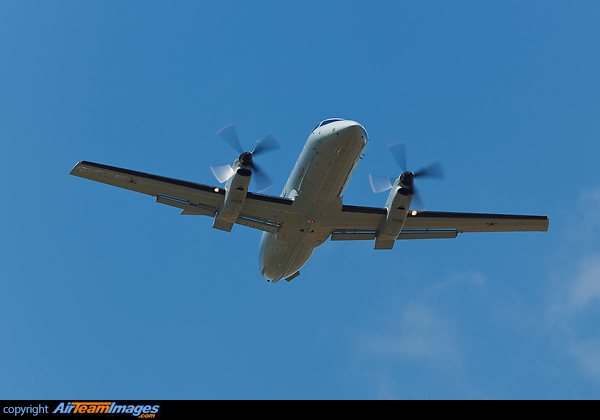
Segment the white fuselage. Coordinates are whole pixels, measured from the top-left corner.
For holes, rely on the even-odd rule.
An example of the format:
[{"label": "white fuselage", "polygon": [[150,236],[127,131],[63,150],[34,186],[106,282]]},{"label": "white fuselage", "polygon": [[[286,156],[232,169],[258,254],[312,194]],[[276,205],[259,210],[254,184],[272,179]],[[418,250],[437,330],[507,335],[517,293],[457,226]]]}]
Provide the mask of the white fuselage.
[{"label": "white fuselage", "polygon": [[260,243],[259,266],[262,274],[267,280],[276,281],[293,275],[309,260],[315,248],[328,239],[331,233],[330,219],[341,212],[342,204],[341,198],[349,180],[368,142],[368,137],[364,128],[356,122],[346,120],[335,119],[324,121],[311,133],[280,196],[293,199],[293,213],[299,215],[294,220],[284,223],[277,234],[264,232]]}]

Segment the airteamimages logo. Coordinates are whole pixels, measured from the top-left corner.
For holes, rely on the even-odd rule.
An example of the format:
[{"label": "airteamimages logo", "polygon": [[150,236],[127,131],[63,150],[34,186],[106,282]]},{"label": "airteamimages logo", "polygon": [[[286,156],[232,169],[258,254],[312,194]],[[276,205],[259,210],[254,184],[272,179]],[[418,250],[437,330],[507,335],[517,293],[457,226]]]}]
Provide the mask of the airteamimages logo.
[{"label": "airteamimages logo", "polygon": [[62,402],[54,409],[53,414],[129,414],[135,417],[142,418],[156,418],[156,415],[159,413],[160,405],[143,405],[121,404],[114,402]]}]

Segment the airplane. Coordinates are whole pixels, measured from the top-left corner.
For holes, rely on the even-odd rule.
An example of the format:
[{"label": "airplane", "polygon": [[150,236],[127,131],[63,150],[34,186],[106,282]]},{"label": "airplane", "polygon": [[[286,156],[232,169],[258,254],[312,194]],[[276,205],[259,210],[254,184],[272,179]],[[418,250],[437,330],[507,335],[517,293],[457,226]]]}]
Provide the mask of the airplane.
[{"label": "airplane", "polygon": [[234,223],[262,231],[259,248],[259,272],[267,281],[276,282],[282,279],[289,281],[297,277],[316,249],[326,241],[372,240],[376,250],[391,250],[398,239],[455,238],[463,232],[493,232],[548,231],[549,219],[545,216],[450,212],[411,210],[411,203],[417,196],[414,186],[415,178],[422,176],[440,176],[441,166],[434,164],[420,171],[412,172],[406,169],[401,144],[390,145],[390,150],[403,171],[401,175],[382,184],[382,178],[369,177],[374,191],[390,189],[385,207],[369,207],[343,204],[343,194],[369,140],[366,129],[358,122],[339,118],[330,118],[321,122],[312,130],[280,196],[263,194],[265,187],[259,192],[249,192],[249,186],[253,175],[263,186],[271,181],[254,161],[256,155],[279,147],[277,139],[270,134],[258,140],[252,151],[243,151],[233,125],[224,127],[218,134],[229,144],[240,153],[231,166],[210,167],[214,175],[224,186],[207,185],[86,161],[78,162],[69,174],[153,196],[156,202],[181,209],[183,215],[201,215],[213,218],[213,228],[231,232]]}]

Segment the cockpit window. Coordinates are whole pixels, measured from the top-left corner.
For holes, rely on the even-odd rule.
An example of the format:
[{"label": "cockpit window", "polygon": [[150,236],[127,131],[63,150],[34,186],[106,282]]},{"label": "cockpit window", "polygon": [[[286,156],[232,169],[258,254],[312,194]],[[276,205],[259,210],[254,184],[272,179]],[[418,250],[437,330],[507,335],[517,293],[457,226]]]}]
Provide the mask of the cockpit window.
[{"label": "cockpit window", "polygon": [[314,131],[318,128],[336,121],[344,121],[344,119],[338,118],[330,118],[332,119],[327,119],[318,124],[312,131]]},{"label": "cockpit window", "polygon": [[329,119],[325,120],[319,124],[319,127],[329,124],[333,122],[339,121],[343,121],[343,119],[337,118],[332,118],[334,119]]}]

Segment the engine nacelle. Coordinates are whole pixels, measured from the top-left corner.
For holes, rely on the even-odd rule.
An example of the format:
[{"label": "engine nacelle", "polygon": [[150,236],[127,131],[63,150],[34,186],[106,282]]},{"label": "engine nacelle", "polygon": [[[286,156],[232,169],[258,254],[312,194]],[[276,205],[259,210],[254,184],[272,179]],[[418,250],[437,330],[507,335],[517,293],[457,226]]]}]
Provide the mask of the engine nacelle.
[{"label": "engine nacelle", "polygon": [[239,215],[247,195],[248,189],[252,176],[252,170],[238,165],[234,175],[227,181],[225,187],[226,191],[222,208],[216,214],[212,227],[229,232],[232,228]]},{"label": "engine nacelle", "polygon": [[400,176],[394,183],[387,200],[386,204],[387,214],[386,218],[377,229],[375,245],[374,249],[392,249],[397,238],[402,230],[405,223],[413,196],[413,188],[402,184]]}]

